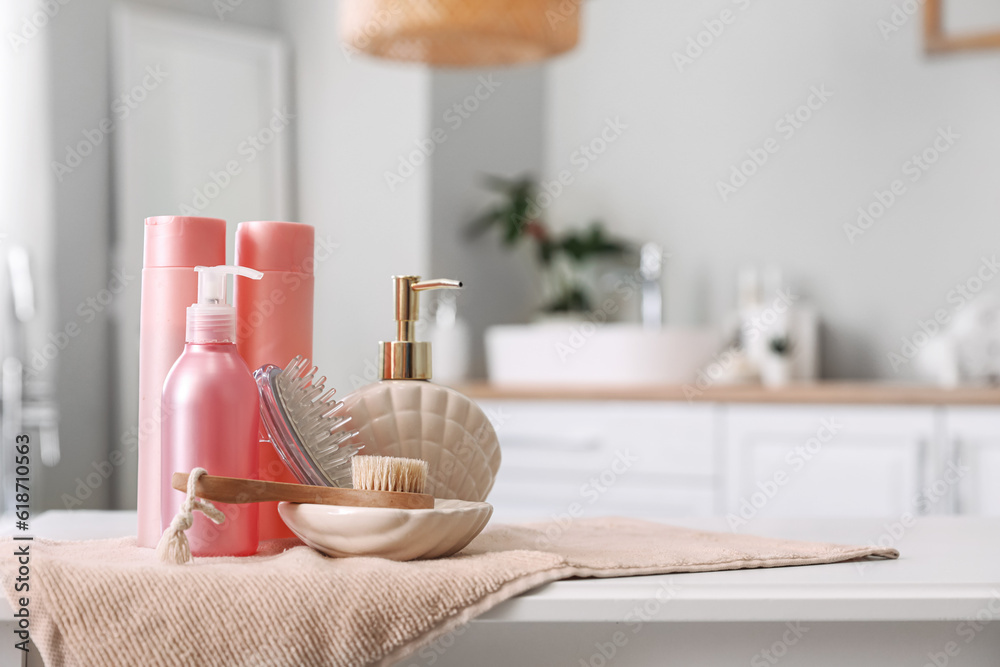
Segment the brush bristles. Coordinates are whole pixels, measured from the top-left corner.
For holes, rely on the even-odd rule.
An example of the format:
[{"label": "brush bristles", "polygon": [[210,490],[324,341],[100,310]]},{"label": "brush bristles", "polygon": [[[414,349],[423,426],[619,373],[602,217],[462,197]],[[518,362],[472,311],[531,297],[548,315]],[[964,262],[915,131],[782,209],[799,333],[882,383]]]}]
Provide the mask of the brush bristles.
[{"label": "brush bristles", "polygon": [[428,474],[428,465],[425,460],[382,456],[369,456],[357,455],[352,458],[352,480],[355,489],[379,491],[390,491],[416,493],[424,493]]},{"label": "brush bristles", "polygon": [[343,402],[334,400],[335,389],[325,390],[325,377],[316,378],[317,368],[311,365],[309,360],[299,356],[289,363],[287,367],[278,374],[276,381],[279,396],[293,431],[332,486],[346,487],[349,478],[348,465],[350,458],[360,449],[357,444],[343,444],[356,434],[347,427],[348,418],[337,414],[343,406]]}]

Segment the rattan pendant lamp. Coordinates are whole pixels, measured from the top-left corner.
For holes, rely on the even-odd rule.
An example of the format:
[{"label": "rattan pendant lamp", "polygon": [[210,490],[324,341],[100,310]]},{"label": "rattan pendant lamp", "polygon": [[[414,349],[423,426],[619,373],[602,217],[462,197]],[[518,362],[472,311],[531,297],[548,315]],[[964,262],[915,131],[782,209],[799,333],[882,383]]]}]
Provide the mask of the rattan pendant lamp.
[{"label": "rattan pendant lamp", "polygon": [[580,0],[342,0],[341,37],[347,45],[365,54],[393,60],[419,62],[440,66],[494,66],[539,61],[572,49],[578,41]]}]

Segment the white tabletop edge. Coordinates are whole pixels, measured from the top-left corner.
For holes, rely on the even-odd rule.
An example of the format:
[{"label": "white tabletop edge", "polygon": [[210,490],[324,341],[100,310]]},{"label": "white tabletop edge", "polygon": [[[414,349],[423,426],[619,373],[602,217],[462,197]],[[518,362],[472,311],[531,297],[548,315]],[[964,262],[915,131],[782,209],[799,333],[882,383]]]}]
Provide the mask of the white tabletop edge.
[{"label": "white tabletop edge", "polygon": [[[638,619],[648,622],[887,621],[959,621],[969,619],[985,607],[1000,609],[1000,517],[927,517],[920,520],[897,544],[904,557],[897,560],[875,560],[853,563],[599,579],[575,579],[551,583],[500,604],[476,620],[486,622],[629,622]],[[57,511],[39,515],[31,524],[37,535],[57,539],[97,539],[134,534],[135,512]],[[829,535],[832,541],[866,544],[882,532],[882,522],[876,519],[838,520],[760,520],[754,528],[759,534],[806,539]],[[717,519],[686,519],[676,524],[718,530]],[[12,610],[0,595],[0,622],[12,620]]]}]

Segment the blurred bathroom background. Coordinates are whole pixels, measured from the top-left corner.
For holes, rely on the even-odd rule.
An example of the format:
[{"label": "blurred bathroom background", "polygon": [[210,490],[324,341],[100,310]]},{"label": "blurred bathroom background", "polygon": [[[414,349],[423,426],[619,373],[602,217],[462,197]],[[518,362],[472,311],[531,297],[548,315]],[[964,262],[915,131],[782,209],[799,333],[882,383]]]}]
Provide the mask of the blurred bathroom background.
[{"label": "blurred bathroom background", "polygon": [[[1000,49],[928,53],[923,34],[922,3],[909,0],[814,0],[810,2],[584,0],[579,45],[567,54],[537,64],[479,69],[447,69],[373,59],[339,42],[337,0],[5,0],[0,14],[6,45],[0,52],[0,253],[3,259],[3,435],[35,433],[44,465],[33,467],[39,508],[133,508],[142,219],[176,212],[241,220],[299,220],[317,227],[315,362],[344,393],[375,379],[376,342],[392,335],[388,276],[405,273],[464,280],[467,288],[451,303],[429,303],[439,334],[461,320],[465,330],[436,353],[468,351],[436,360],[451,381],[471,385],[487,379],[487,331],[500,325],[548,324],[587,337],[593,317],[544,311],[544,281],[531,239],[506,248],[495,228],[471,238],[468,223],[505,200],[488,186],[488,176],[536,179],[539,214],[556,235],[600,221],[606,234],[631,246],[618,263],[590,271],[593,306],[616,298],[596,322],[652,323],[675,336],[711,331],[711,344],[678,342],[677,355],[703,368],[747,332],[746,309],[787,302],[808,320],[789,342],[810,360],[791,380],[953,384],[991,379],[948,374],[948,360],[924,360],[969,304],[988,322],[998,270]],[[947,2],[946,24],[957,33],[1000,29],[1000,4],[986,0]],[[512,346],[490,372],[497,378],[529,353],[523,326],[496,344]],[[618,356],[605,369],[588,363],[592,383],[629,385]],[[996,341],[977,340],[986,361],[1000,354]],[[606,344],[617,350],[636,349],[627,332]]]}]

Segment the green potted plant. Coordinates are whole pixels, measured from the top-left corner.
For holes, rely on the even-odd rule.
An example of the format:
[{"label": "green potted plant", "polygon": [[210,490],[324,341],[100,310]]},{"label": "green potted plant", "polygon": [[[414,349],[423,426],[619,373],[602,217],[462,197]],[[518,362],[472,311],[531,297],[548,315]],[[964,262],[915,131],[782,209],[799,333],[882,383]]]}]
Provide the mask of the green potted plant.
[{"label": "green potted plant", "polygon": [[594,287],[586,277],[586,268],[597,259],[623,260],[635,251],[631,244],[608,235],[600,221],[594,221],[585,228],[568,229],[558,234],[552,231],[544,219],[538,203],[539,186],[532,176],[511,180],[489,175],[486,180],[487,187],[500,195],[498,201],[469,223],[467,229],[470,237],[476,238],[493,229],[499,229],[502,243],[510,249],[526,241],[535,244],[535,255],[544,280],[542,314],[549,316],[564,316],[585,315],[594,309]]}]

